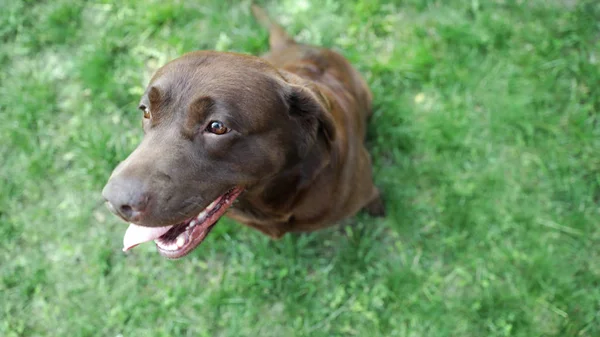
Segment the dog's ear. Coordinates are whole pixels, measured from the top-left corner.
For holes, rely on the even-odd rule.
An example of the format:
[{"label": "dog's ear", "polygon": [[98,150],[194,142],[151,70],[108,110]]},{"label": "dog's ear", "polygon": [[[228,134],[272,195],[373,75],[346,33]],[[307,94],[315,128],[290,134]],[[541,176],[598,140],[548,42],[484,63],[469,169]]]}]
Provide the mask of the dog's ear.
[{"label": "dog's ear", "polygon": [[325,97],[314,87],[291,84],[285,98],[289,107],[289,113],[292,119],[296,121],[301,132],[305,135],[304,144],[301,144],[300,152],[305,152],[314,144],[320,140],[328,148],[330,148],[336,136],[334,121],[328,111],[329,107],[329,103]]}]

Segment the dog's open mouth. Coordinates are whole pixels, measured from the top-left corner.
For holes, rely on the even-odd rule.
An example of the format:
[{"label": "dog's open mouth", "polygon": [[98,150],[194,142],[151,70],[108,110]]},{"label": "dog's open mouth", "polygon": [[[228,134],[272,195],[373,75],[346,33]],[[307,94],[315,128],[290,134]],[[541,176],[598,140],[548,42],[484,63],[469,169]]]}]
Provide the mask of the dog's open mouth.
[{"label": "dog's open mouth", "polygon": [[160,254],[165,257],[173,259],[179,258],[185,256],[193,250],[202,242],[218,219],[221,217],[243,190],[237,187],[230,190],[216,199],[196,216],[178,224],[162,227],[148,227],[132,224],[131,223],[124,236],[123,243],[124,247],[122,251],[126,251],[142,243],[153,240],[155,243]]}]

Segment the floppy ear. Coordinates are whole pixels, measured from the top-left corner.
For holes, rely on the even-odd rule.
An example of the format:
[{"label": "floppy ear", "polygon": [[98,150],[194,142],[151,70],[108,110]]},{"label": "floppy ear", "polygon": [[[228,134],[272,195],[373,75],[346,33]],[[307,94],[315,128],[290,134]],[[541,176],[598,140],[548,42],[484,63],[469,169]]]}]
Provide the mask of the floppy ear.
[{"label": "floppy ear", "polygon": [[292,84],[286,98],[289,108],[289,113],[292,118],[297,121],[300,131],[306,136],[304,144],[301,144],[300,152],[305,153],[313,145],[317,142],[323,141],[325,146],[329,149],[336,137],[335,126],[333,119],[327,110],[328,101],[319,93],[317,89]]}]

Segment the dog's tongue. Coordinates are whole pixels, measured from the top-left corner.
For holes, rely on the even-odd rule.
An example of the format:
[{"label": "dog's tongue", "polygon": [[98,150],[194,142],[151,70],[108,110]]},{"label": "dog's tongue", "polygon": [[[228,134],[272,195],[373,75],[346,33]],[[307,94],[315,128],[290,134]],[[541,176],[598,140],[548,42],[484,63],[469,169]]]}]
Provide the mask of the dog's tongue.
[{"label": "dog's tongue", "polygon": [[145,227],[136,225],[132,223],[127,229],[123,239],[123,251],[126,251],[142,243],[149,241],[154,240],[158,238],[164,234],[174,226],[158,227]]}]

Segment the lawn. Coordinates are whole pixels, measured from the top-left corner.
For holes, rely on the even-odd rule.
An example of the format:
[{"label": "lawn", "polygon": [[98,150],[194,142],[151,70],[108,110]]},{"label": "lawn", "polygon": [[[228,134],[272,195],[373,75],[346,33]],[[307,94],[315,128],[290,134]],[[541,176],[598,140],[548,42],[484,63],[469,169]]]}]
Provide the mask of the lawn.
[{"label": "lawn", "polygon": [[141,140],[141,114],[135,107],[150,75],[162,64],[189,50],[212,49],[257,54],[267,51],[267,33],[251,18],[248,1],[213,0],[41,1],[3,0],[0,13],[0,289],[0,336],[523,336],[600,336],[600,2],[593,0],[471,0],[409,0],[383,1],[287,0],[262,3],[301,42],[323,45],[340,51],[364,74],[374,94],[375,111],[369,126],[368,145],[374,160],[375,181],[385,195],[389,215],[381,220],[362,213],[338,227],[305,235],[289,235],[277,242],[230,220],[221,221],[204,244],[183,260],[171,261],[158,256],[153,244],[145,244],[125,255],[120,249],[126,225],[108,212],[99,194],[111,171]]}]

